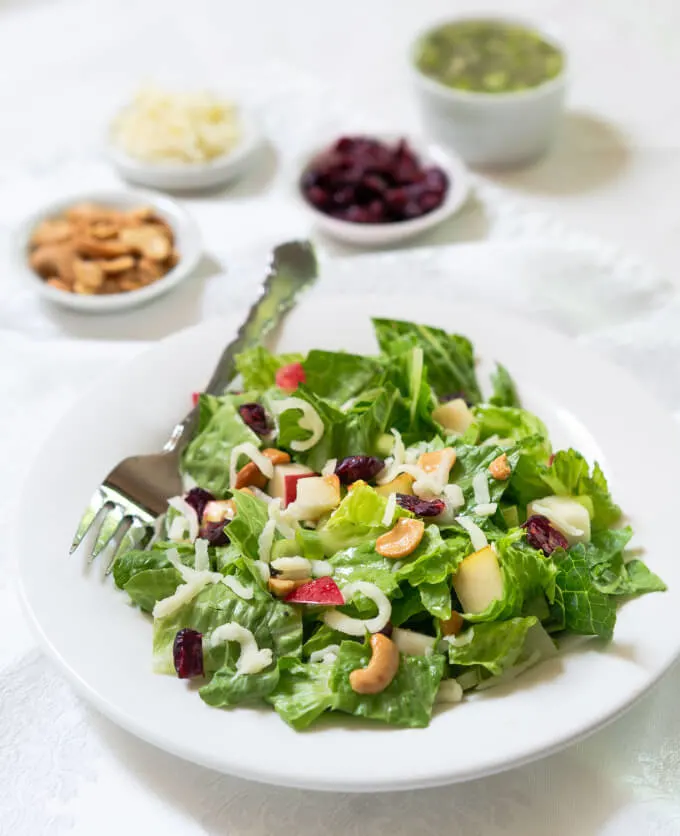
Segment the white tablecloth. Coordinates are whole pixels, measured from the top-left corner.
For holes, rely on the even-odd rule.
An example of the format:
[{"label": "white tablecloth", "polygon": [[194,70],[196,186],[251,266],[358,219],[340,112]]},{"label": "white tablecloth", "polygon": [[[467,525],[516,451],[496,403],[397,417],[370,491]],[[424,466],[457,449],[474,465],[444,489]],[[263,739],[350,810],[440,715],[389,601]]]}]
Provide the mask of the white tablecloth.
[{"label": "white tablecloth", "polygon": [[[198,282],[133,315],[103,319],[78,318],[40,306],[8,268],[0,280],[0,376],[3,479],[0,496],[0,827],[2,835],[142,833],[264,835],[281,833],[450,834],[457,836],[533,834],[680,834],[680,723],[676,718],[677,668],[623,719],[566,752],[509,773],[450,788],[370,797],[310,793],[261,787],[186,764],[133,739],[84,705],[40,654],[20,612],[14,589],[11,548],[13,509],[26,465],[56,417],[107,362],[121,361],[140,349],[139,344],[226,310],[245,308],[254,292],[268,243],[308,232],[307,223],[291,199],[288,182],[297,154],[321,132],[386,122],[405,128],[414,123],[398,69],[386,72],[384,62],[396,62],[412,27],[446,11],[445,4],[347,3],[332,13],[309,1],[284,4],[252,2],[239,9],[210,2],[139,4],[121,0],[117,4],[9,3],[0,20],[0,63],[6,83],[0,97],[5,116],[0,137],[0,247],[9,254],[13,228],[21,216],[52,196],[115,182],[99,153],[98,135],[116,100],[144,75],[218,79],[256,100],[275,147],[263,169],[225,195],[188,202],[205,232],[208,253]],[[651,81],[673,64],[671,24],[679,19],[674,1],[649,3],[644,19],[636,15],[637,4],[602,0],[597,14],[585,0],[516,2],[506,8],[560,19],[576,52],[597,75],[574,80],[578,107],[598,107],[598,119],[574,124],[554,155],[533,170],[478,183],[477,195],[461,216],[426,239],[436,244],[485,238],[528,242],[534,265],[522,286],[507,288],[500,274],[489,279],[499,304],[517,306],[609,354],[643,377],[673,411],[680,414],[680,384],[670,370],[679,368],[680,340],[676,335],[680,304],[671,285],[637,260],[591,236],[603,233],[671,266],[670,184],[680,182],[680,161],[670,150],[680,136],[680,123],[652,96],[640,97],[641,77]],[[432,293],[455,286],[455,277],[443,276],[446,251],[416,255]],[[616,46],[619,61],[595,62],[591,52]],[[566,274],[548,245],[557,243],[571,265]],[[617,121],[627,143],[601,125]],[[658,195],[639,185],[647,175],[660,189]],[[531,196],[508,194],[508,185],[532,192]],[[327,257],[343,250],[320,241]],[[345,39],[361,51],[350,61]],[[362,286],[359,275],[347,284],[348,293]],[[627,48],[646,61],[623,59]],[[635,97],[635,108],[624,103],[624,92]],[[409,290],[403,275],[394,287]],[[470,297],[481,288],[459,288]]]}]

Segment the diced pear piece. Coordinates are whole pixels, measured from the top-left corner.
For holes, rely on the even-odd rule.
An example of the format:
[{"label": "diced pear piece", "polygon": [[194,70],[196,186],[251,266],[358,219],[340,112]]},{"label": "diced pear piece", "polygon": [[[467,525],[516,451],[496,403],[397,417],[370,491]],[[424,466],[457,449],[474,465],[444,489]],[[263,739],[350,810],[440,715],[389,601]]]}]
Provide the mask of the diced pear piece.
[{"label": "diced pear piece", "polygon": [[444,428],[453,432],[464,433],[474,422],[474,416],[464,400],[460,397],[438,406],[432,413],[432,418],[444,427]]},{"label": "diced pear piece", "polygon": [[335,475],[303,478],[297,482],[297,496],[295,502],[288,507],[298,519],[313,521],[334,510],[339,504],[341,499],[339,478]]},{"label": "diced pear piece", "polygon": [[463,559],[456,574],[453,578],[453,586],[463,608],[464,612],[472,614],[483,612],[494,601],[502,598],[504,593],[504,582],[496,553],[491,546],[487,546]]},{"label": "diced pear piece", "polygon": [[401,473],[391,481],[375,488],[376,492],[381,495],[386,497],[393,493],[397,493],[409,495],[413,495],[413,491],[412,487],[414,482],[414,477],[407,473]]},{"label": "diced pear piece", "polygon": [[591,527],[589,514],[586,508],[576,500],[570,497],[558,496],[547,496],[529,503],[527,507],[527,516],[538,515],[546,517],[556,529],[564,535],[570,546],[579,543],[588,543],[591,538]]}]

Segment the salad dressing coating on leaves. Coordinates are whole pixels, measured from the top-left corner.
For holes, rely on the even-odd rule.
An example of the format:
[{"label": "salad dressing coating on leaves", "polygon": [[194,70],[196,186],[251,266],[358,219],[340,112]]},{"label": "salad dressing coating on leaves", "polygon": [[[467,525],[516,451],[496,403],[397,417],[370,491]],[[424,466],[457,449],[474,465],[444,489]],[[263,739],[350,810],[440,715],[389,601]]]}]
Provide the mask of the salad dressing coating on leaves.
[{"label": "salad dressing coating on leaves", "polygon": [[[327,712],[341,712],[410,728],[428,725],[435,702],[457,703],[464,693],[506,682],[557,651],[555,640],[568,633],[612,638],[618,605],[625,597],[665,589],[663,582],[641,561],[626,552],[633,531],[620,526],[621,511],[612,498],[603,472],[573,449],[554,452],[543,421],[522,407],[509,371],[499,364],[486,397],[476,375],[473,347],[466,338],[424,325],[381,319],[374,322],[380,353],[374,357],[319,350],[276,357],[261,346],[238,356],[238,388],[219,397],[200,395],[198,431],[184,453],[182,468],[194,491],[169,503],[164,536],[147,551],[127,551],[114,563],[114,581],[142,611],[153,614],[153,665],[158,673],[201,676],[197,693],[212,707],[267,703],[294,729],[304,729]],[[398,667],[366,694],[351,687],[365,677],[351,674],[372,664],[371,634],[383,633],[399,651]],[[178,636],[198,637],[191,650],[204,655],[187,668],[176,651]],[[249,462],[259,471],[258,486],[237,489],[233,476]],[[401,555],[385,556],[395,531],[418,530]],[[296,368],[294,392],[285,369]],[[275,463],[262,452],[281,451]]]}]

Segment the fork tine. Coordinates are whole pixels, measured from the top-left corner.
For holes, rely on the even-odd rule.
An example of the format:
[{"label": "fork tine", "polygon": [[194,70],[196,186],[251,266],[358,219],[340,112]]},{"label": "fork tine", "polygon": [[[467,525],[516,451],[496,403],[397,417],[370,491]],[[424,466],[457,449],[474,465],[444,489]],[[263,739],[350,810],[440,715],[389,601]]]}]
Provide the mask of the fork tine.
[{"label": "fork tine", "polygon": [[100,487],[92,496],[88,505],[80,521],[69,551],[70,555],[76,550],[104,507],[107,503],[107,499]]},{"label": "fork tine", "polygon": [[106,575],[110,574],[118,557],[130,550],[137,548],[143,550],[147,548],[153,536],[153,530],[151,526],[143,522],[138,518],[131,518],[131,523],[118,543],[112,555],[105,572]]},{"label": "fork tine", "polygon": [[103,520],[95,543],[89,558],[90,562],[96,559],[96,558],[115,535],[125,516],[125,511],[122,506],[115,504],[108,512]]}]

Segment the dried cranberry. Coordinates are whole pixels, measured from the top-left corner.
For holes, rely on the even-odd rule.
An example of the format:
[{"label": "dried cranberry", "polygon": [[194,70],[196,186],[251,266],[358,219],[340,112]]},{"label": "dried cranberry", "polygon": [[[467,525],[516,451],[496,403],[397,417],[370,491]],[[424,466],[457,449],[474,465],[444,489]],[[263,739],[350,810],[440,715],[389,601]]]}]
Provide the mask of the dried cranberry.
[{"label": "dried cranberry", "polygon": [[179,678],[185,679],[204,675],[202,640],[202,633],[186,627],[177,633],[173,645],[173,658],[175,669]]},{"label": "dried cranberry", "polygon": [[199,532],[199,538],[207,540],[211,546],[224,546],[228,545],[230,541],[225,531],[225,527],[230,520],[223,520],[215,522],[207,522],[201,525]]},{"label": "dried cranberry", "polygon": [[424,167],[416,154],[404,139],[392,144],[361,136],[339,138],[333,146],[317,156],[302,175],[299,186],[308,201],[318,209],[334,217],[357,223],[380,223],[402,221],[418,217],[440,206],[449,185],[445,172],[436,167]]},{"label": "dried cranberry", "polygon": [[270,428],[266,412],[263,406],[258,403],[257,402],[242,404],[238,409],[241,417],[245,424],[257,434],[261,436],[265,436],[270,432]]},{"label": "dried cranberry", "polygon": [[205,508],[208,503],[215,500],[215,496],[210,492],[199,487],[194,487],[184,497],[187,504],[195,510],[199,521],[201,520]]},{"label": "dried cranberry", "polygon": [[440,499],[434,499],[430,500],[422,499],[414,495],[409,495],[397,493],[396,498],[397,503],[405,509],[410,511],[418,516],[428,517],[433,516],[437,516],[443,512],[446,506],[444,501]]},{"label": "dried cranberry", "polygon": [[562,533],[552,526],[549,520],[545,516],[539,515],[531,515],[521,527],[526,528],[527,538],[527,542],[533,547],[541,551],[547,556],[551,555],[556,549],[561,548],[566,550],[568,547],[568,542]]},{"label": "dried cranberry", "polygon": [[336,464],[335,473],[339,478],[342,484],[348,485],[358,480],[368,481],[374,478],[384,467],[384,461],[378,457],[361,455],[345,457]]}]

